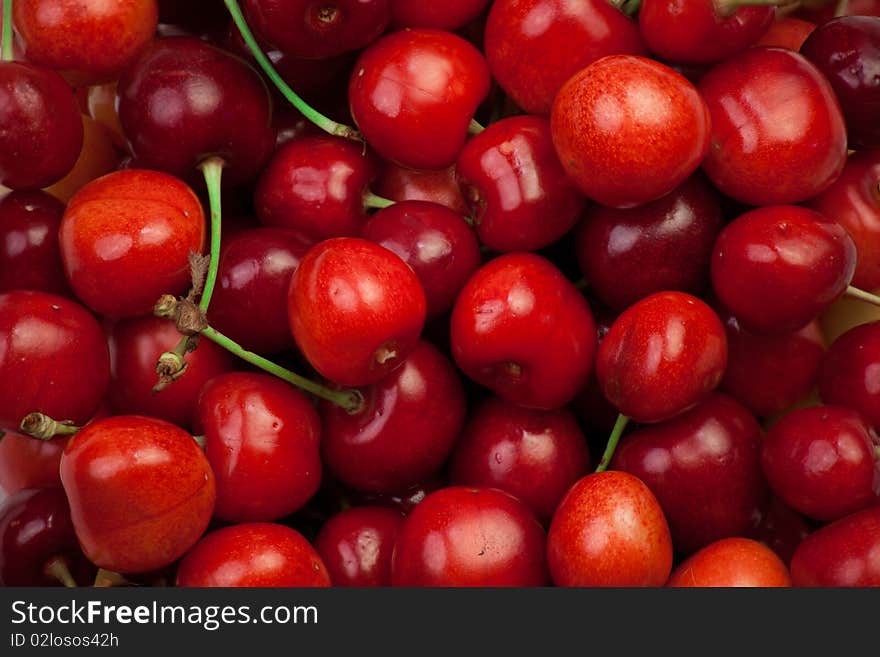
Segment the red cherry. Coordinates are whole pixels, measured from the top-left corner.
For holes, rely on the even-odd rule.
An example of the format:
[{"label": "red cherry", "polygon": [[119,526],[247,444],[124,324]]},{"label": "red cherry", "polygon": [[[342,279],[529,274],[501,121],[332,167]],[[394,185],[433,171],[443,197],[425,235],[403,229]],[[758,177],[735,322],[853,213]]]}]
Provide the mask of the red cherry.
[{"label": "red cherry", "polygon": [[408,28],[430,28],[454,31],[463,27],[480,16],[489,4],[491,0],[455,0],[441,4],[429,2],[413,2],[409,0],[389,0],[392,27],[397,29]]},{"label": "red cherry", "polygon": [[326,567],[312,545],[297,531],[288,527],[272,523],[244,523],[223,528],[207,534],[184,557],[177,570],[176,585],[180,587],[329,587],[331,583]]},{"label": "red cherry", "polygon": [[62,455],[60,468],[62,482],[70,504],[72,518],[77,537],[86,556],[99,567],[118,573],[148,572],[169,565],[189,550],[207,528],[214,507],[215,495],[214,476],[202,450],[191,436],[180,428],[160,420],[138,416],[118,416],[100,420],[84,427],[71,439]]},{"label": "red cherry", "polygon": [[585,384],[591,372],[596,348],[596,328],[589,305],[581,294],[554,265],[540,256],[528,253],[516,253],[498,257],[479,269],[461,291],[456,301],[451,318],[451,349],[456,363],[467,376],[490,389],[502,398],[523,406],[545,410],[558,408],[568,403]]},{"label": "red cherry", "polygon": [[771,494],[767,503],[756,518],[753,528],[747,535],[751,538],[758,540],[769,547],[788,565],[791,561],[792,556],[799,545],[809,534],[811,530],[811,526],[806,519],[788,506],[775,495]]},{"label": "red cherry", "polygon": [[654,200],[670,192],[687,179],[698,167],[707,153],[710,127],[709,110],[693,84],[674,70],[654,60],[636,56],[612,55],[601,59],[578,72],[563,85],[555,99],[551,115],[553,139],[559,158],[567,172],[587,197],[610,207],[632,207]]},{"label": "red cherry", "polygon": [[824,402],[852,408],[862,414],[872,427],[880,429],[880,322],[870,322],[852,328],[841,335],[832,343],[821,362],[818,379],[820,396]]},{"label": "red cherry", "polygon": [[587,202],[566,174],[557,157],[553,144],[549,121],[533,116],[515,116],[498,121],[468,141],[458,158],[456,166],[462,193],[469,206],[476,230],[482,244],[498,252],[530,251],[542,248],[559,239],[575,225]]},{"label": "red cherry", "polygon": [[392,585],[397,586],[493,587],[510,586],[531,587],[549,584],[545,552],[545,532],[526,506],[515,498],[499,490],[456,486],[442,489],[430,494],[408,515],[399,531],[392,562]]},{"label": "red cherry", "polygon": [[410,200],[426,201],[445,206],[460,216],[467,216],[469,211],[459,188],[454,166],[439,170],[414,170],[391,163],[387,163],[374,186],[375,193],[381,197],[399,202]]},{"label": "red cherry", "polygon": [[387,587],[391,585],[391,572],[392,554],[398,533],[405,517],[399,512],[391,508],[366,506],[347,509],[332,516],[325,522],[315,540],[315,547],[325,564],[334,586],[361,587]]},{"label": "red cherry", "polygon": [[653,423],[670,419],[704,401],[721,381],[727,362],[727,342],[724,328],[715,312],[702,301],[688,294],[677,292],[660,292],[635,303],[615,320],[599,347],[596,364],[598,380],[607,398],[623,415],[642,423]]},{"label": "red cherry", "polygon": [[547,550],[548,562],[554,585],[568,587],[647,586],[657,587],[665,585],[672,568],[673,554],[668,525],[658,502],[646,485],[637,478],[625,472],[608,471],[588,475],[576,482],[562,500],[553,517],[548,533]]},{"label": "red cherry", "polygon": [[424,291],[414,271],[396,255],[385,248],[362,239],[341,237],[323,241],[307,252],[292,277],[288,299],[288,313],[293,336],[304,356],[319,373],[334,382],[346,386],[368,385],[378,381],[400,365],[416,346],[426,317],[426,303]]},{"label": "red cherry", "polygon": [[69,435],[49,440],[41,440],[7,431],[0,440],[0,492],[10,496],[26,488],[42,488],[60,485],[59,466],[61,454],[69,439]]},{"label": "red cherry", "polygon": [[721,192],[741,202],[753,205],[766,205],[799,203],[816,195],[833,183],[843,168],[846,157],[846,133],[842,113],[829,83],[817,69],[801,55],[787,49],[762,47],[748,49],[716,65],[700,80],[699,89],[708,107],[711,118],[711,145],[702,168]]},{"label": "red cherry", "polygon": [[540,411],[524,409],[496,398],[489,398],[473,410],[453,452],[450,465],[451,481],[456,484],[499,488],[522,500],[542,522],[548,523],[561,499],[571,486],[589,471],[590,455],[586,440],[573,414],[569,410]]},{"label": "red cherry", "polygon": [[602,0],[495,0],[489,13],[485,33],[485,52],[493,77],[519,107],[530,114],[549,115],[555,96],[569,77],[603,56],[619,54],[648,55],[635,22],[610,3]]},{"label": "red cherry", "polygon": [[369,144],[384,158],[405,166],[418,169],[441,169],[452,165],[464,144],[470,123],[477,108],[486,97],[490,87],[490,73],[481,52],[458,35],[439,30],[413,29],[391,33],[373,42],[362,54],[355,65],[349,86],[349,99],[353,118]]},{"label": "red cherry", "polygon": [[712,284],[720,302],[735,316],[743,329],[760,334],[783,334],[800,330],[820,314],[844,293],[852,278],[856,262],[856,247],[843,227],[813,210],[797,206],[767,206],[745,213],[726,226],[717,239],[711,265]]},{"label": "red cherry", "polygon": [[791,577],[784,563],[770,548],[752,539],[736,537],[719,540],[705,547],[677,566],[667,583],[666,587],[791,587]]},{"label": "red cherry", "polygon": [[787,48],[794,51],[799,51],[803,43],[816,27],[814,23],[791,16],[779,16],[771,23],[770,28],[752,45],[759,47],[763,46]]}]

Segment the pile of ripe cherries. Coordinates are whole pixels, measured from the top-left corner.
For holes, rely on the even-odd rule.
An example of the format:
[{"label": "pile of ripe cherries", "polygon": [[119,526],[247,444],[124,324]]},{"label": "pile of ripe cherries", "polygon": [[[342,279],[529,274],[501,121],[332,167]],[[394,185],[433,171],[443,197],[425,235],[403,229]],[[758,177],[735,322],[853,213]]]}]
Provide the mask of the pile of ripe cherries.
[{"label": "pile of ripe cherries", "polygon": [[880,1],[773,5],[745,0],[241,0],[5,0],[0,70],[0,446],[0,581],[3,585],[144,586],[880,586],[880,254]]}]

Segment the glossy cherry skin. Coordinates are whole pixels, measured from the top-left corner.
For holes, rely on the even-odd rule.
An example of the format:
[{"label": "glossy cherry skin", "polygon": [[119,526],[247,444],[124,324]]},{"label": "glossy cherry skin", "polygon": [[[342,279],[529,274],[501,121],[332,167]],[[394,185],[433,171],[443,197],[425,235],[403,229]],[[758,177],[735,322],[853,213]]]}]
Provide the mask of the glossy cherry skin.
[{"label": "glossy cherry skin", "polygon": [[611,468],[627,472],[641,479],[658,499],[668,523],[676,552],[687,555],[721,538],[744,535],[767,498],[767,488],[761,468],[761,428],[748,410],[729,397],[715,393],[697,407],[669,421],[637,430],[626,435],[615,453]]},{"label": "glossy cherry skin", "polygon": [[485,52],[493,77],[518,106],[528,113],[548,116],[557,93],[568,78],[591,63],[607,55],[618,54],[646,55],[647,51],[635,22],[609,3],[602,0],[496,0],[492,5],[486,24],[485,39]]},{"label": "glossy cherry skin", "polygon": [[110,365],[106,338],[95,318],[82,306],[65,298],[37,291],[17,290],[0,295],[0,429],[17,429],[24,416],[32,412],[41,412],[59,421],[68,420],[80,425],[91,418],[100,405],[108,385]]},{"label": "glossy cherry skin", "polygon": [[450,310],[459,292],[481,264],[480,245],[474,232],[461,216],[441,205],[423,201],[406,201],[393,205],[374,214],[364,226],[361,236],[394,252],[412,268],[420,280],[426,296],[428,318],[434,318]]},{"label": "glossy cherry skin", "polygon": [[812,526],[810,522],[800,514],[793,510],[776,496],[771,494],[767,502],[755,520],[754,526],[746,535],[765,544],[773,550],[785,564],[789,564],[795,551],[800,544],[810,533]]},{"label": "glossy cherry skin", "polygon": [[586,382],[592,370],[596,346],[596,329],[590,306],[583,296],[551,262],[540,256],[528,253],[513,253],[491,260],[475,273],[458,296],[451,317],[451,353],[462,372],[506,400],[526,407],[546,410],[558,408],[571,401]]},{"label": "glossy cherry skin", "polygon": [[877,453],[880,439],[857,412],[838,406],[818,406],[791,411],[770,428],[764,439],[762,451],[762,463],[767,480],[775,493],[793,509],[811,518],[824,522],[830,522],[880,502],[880,457]]},{"label": "glossy cherry skin", "polygon": [[94,422],[81,429],[69,442],[62,456],[60,468],[62,482],[71,507],[71,515],[78,540],[88,559],[101,568],[121,573],[146,572],[167,566],[185,554],[198,540],[208,526],[215,502],[215,479],[205,455],[190,434],[175,426],[161,420],[139,416],[116,416]]},{"label": "glossy cherry skin", "polygon": [[711,308],[698,298],[679,292],[661,292],[641,300],[622,313],[614,322],[599,347],[596,363],[597,377],[607,399],[623,414],[640,423],[654,423],[670,419],[704,401],[721,381],[728,359],[726,334],[719,318]]},{"label": "glossy cherry skin", "polygon": [[364,408],[353,415],[328,402],[322,402],[320,407],[323,422],[322,455],[327,466],[338,480],[355,489],[385,493],[397,493],[428,478],[441,468],[451,452],[464,423],[466,404],[464,392],[458,373],[442,352],[427,342],[420,340],[402,365],[377,383],[361,390],[365,400]]},{"label": "glossy cherry skin", "polygon": [[798,52],[806,39],[815,29],[817,24],[791,16],[777,17],[768,30],[752,45],[758,47],[764,46],[771,47],[783,47]]},{"label": "glossy cherry skin", "polygon": [[212,326],[247,349],[262,354],[274,354],[294,347],[286,310],[287,295],[293,273],[311,245],[296,235],[286,230],[271,228],[249,228],[233,236],[223,245],[215,291],[210,307],[209,320]]},{"label": "glossy cherry skin", "polygon": [[525,409],[496,398],[489,398],[472,410],[465,428],[457,442],[450,463],[450,481],[455,484],[496,488],[506,491],[526,504],[541,522],[548,524],[559,502],[571,486],[588,472],[590,465],[590,455],[586,440],[570,410],[540,411]]},{"label": "glossy cherry skin", "polygon": [[25,488],[42,488],[60,485],[59,466],[61,454],[69,438],[65,436],[49,440],[40,440],[24,435],[7,431],[0,441],[0,492],[10,496]]},{"label": "glossy cherry skin", "polygon": [[70,516],[70,510],[63,490],[57,485],[49,488],[33,488],[25,489],[5,499],[0,507],[0,586],[61,586],[62,582],[46,570],[53,559],[57,559],[66,567],[76,582],[82,585],[90,584],[96,569],[85,558],[78,544]]},{"label": "glossy cherry skin", "polygon": [[327,587],[332,585],[327,569],[313,546],[296,530],[275,523],[244,523],[223,528],[207,534],[186,555],[179,564],[176,577],[176,585],[182,587]]},{"label": "glossy cherry skin", "polygon": [[584,476],[571,487],[557,508],[548,531],[547,554],[549,566],[554,585],[566,587],[657,587],[665,585],[672,568],[673,548],[668,525],[658,502],[647,486],[636,477],[625,472],[607,471]]},{"label": "glossy cherry skin", "polygon": [[508,494],[496,489],[452,486],[431,493],[408,515],[399,531],[392,559],[392,586],[491,587],[514,586],[526,587],[549,585],[546,558],[546,533],[525,504]]},{"label": "glossy cherry skin", "polygon": [[454,165],[441,170],[415,170],[387,162],[374,185],[374,192],[381,197],[400,202],[408,200],[426,201],[445,206],[460,216],[467,216],[469,212],[457,181]]},{"label": "glossy cherry skin", "polygon": [[451,166],[464,145],[469,125],[477,108],[488,95],[490,84],[489,69],[480,51],[461,37],[446,31],[423,29],[413,29],[391,33],[373,42],[361,55],[355,65],[349,85],[349,99],[352,116],[369,144],[385,159],[414,169],[442,169]]},{"label": "glossy cherry skin", "polygon": [[72,169],[80,153],[83,142],[83,129],[78,106],[72,89],[55,71],[30,64],[18,62],[0,62],[0,185],[13,189],[39,189],[57,182]]},{"label": "glossy cherry skin", "polygon": [[200,175],[194,168],[210,156],[220,156],[225,162],[223,177],[229,183],[249,180],[262,169],[274,149],[275,134],[272,128],[272,103],[267,86],[257,72],[242,59],[197,39],[182,37],[170,37],[154,40],[126,70],[118,85],[118,104],[120,121],[139,166],[163,171],[192,181]]},{"label": "glossy cherry skin", "polygon": [[542,248],[559,239],[573,228],[587,201],[564,172],[553,145],[549,121],[537,116],[516,116],[500,120],[469,140],[459,155],[456,166],[460,186],[481,243],[497,252],[530,251]]},{"label": "glossy cherry skin", "polygon": [[287,307],[292,333],[303,355],[321,375],[340,385],[357,386],[375,383],[399,366],[415,347],[422,330],[426,315],[426,301],[422,286],[413,270],[396,255],[383,247],[363,239],[339,237],[321,242],[307,252],[291,279]]},{"label": "glossy cherry skin", "polygon": [[771,549],[759,542],[748,538],[732,537],[719,540],[701,549],[676,567],[666,585],[668,587],[763,587],[791,587],[791,576],[785,564]]},{"label": "glossy cherry skin", "polygon": [[839,104],[830,85],[817,68],[799,54],[787,49],[762,47],[749,49],[716,65],[700,80],[699,89],[708,106],[711,118],[710,147],[702,166],[714,185],[723,193],[741,202],[755,206],[800,203],[825,190],[842,171],[846,158],[846,129]]},{"label": "glossy cherry skin", "polygon": [[58,242],[58,232],[65,206],[58,200],[42,191],[12,192],[0,198],[0,292],[18,289],[28,289],[69,296],[70,290],[62,265]]},{"label": "glossy cherry skin", "polygon": [[759,334],[783,334],[798,331],[819,315],[843,294],[852,279],[856,264],[856,246],[844,228],[816,211],[798,206],[781,205],[758,208],[741,215],[724,228],[716,241],[711,266],[712,286],[719,300],[737,319],[743,329]]},{"label": "glossy cherry skin", "polygon": [[308,397],[288,384],[266,374],[234,372],[218,376],[208,381],[201,391],[196,406],[196,431],[205,436],[205,453],[216,478],[217,494],[214,516],[224,521],[238,523],[276,520],[297,511],[317,492],[321,479],[321,461],[319,451],[321,424],[318,414]]},{"label": "glossy cherry skin", "polygon": [[669,194],[655,201],[631,209],[614,209],[596,205],[589,208],[584,215],[575,235],[575,247],[579,265],[593,293],[614,310],[621,311],[640,299],[657,292],[675,290],[698,294],[707,286],[712,249],[723,224],[720,201],[716,192],[699,176],[693,176]]},{"label": "glossy cherry skin", "polygon": [[880,369],[880,322],[870,322],[855,327],[845,332],[832,343],[821,362],[818,379],[820,396],[824,402],[848,407],[861,413],[872,427],[880,430],[880,388],[878,384]]},{"label": "glossy cherry skin", "polygon": [[357,587],[387,587],[391,585],[391,564],[395,542],[404,518],[403,514],[392,508],[364,506],[344,510],[330,517],[322,527],[315,540],[315,547],[326,566],[334,586]]},{"label": "glossy cherry skin", "polygon": [[389,20],[389,0],[243,0],[243,5],[250,25],[267,40],[286,53],[297,57],[310,58],[325,58],[360,49],[372,43],[384,32]]},{"label": "glossy cherry skin", "polygon": [[880,546],[880,506],[873,506],[821,527],[808,536],[798,547],[791,560],[790,568],[794,587],[880,587],[880,565],[876,556]]},{"label": "glossy cherry skin", "polygon": [[254,195],[254,203],[259,220],[262,224],[295,232],[305,240],[315,243],[324,239],[344,236],[357,237],[368,217],[363,198],[378,172],[374,156],[365,152],[361,144],[348,140],[327,135],[301,138],[288,142],[277,151],[261,174]]},{"label": "glossy cherry skin", "polygon": [[607,206],[621,208],[637,206],[654,200],[670,192],[687,179],[698,167],[707,153],[710,129],[709,112],[704,101],[691,82],[674,70],[654,60],[636,56],[615,55],[602,58],[574,75],[563,85],[554,101],[551,117],[551,129],[558,156],[565,170],[587,197]]}]

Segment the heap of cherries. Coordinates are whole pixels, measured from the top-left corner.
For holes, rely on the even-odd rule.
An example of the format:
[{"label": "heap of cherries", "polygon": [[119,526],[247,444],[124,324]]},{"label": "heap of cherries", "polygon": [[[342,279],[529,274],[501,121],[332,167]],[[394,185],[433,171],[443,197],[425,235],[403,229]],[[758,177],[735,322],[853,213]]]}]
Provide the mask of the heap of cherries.
[{"label": "heap of cherries", "polygon": [[0,81],[0,397],[0,584],[11,586],[880,586],[880,181],[880,1],[656,0],[188,0],[4,0]]}]

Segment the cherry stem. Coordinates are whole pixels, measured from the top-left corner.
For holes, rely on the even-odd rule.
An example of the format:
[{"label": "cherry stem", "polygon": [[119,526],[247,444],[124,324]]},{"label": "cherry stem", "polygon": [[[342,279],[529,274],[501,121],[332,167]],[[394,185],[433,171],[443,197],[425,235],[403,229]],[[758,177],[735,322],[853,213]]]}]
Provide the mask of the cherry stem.
[{"label": "cherry stem", "polygon": [[363,409],[364,399],[361,393],[355,389],[341,390],[333,390],[299,375],[253,352],[247,350],[210,326],[202,331],[201,335],[211,340],[251,364],[316,396],[339,406],[350,414],[354,414]]},{"label": "cherry stem", "polygon": [[834,17],[841,17],[846,16],[849,8],[849,0],[838,0],[835,6]]},{"label": "cherry stem", "polygon": [[3,20],[2,39],[2,49],[0,49],[0,58],[3,61],[13,61],[14,56],[13,51],[13,31],[12,8],[12,0],[3,0],[3,9],[2,16]]},{"label": "cherry stem", "polygon": [[791,4],[792,0],[716,0],[716,5],[718,12],[721,16],[729,16],[736,12],[740,7],[755,7],[760,6],[779,7]]},{"label": "cherry stem", "polygon": [[67,588],[78,588],[78,585],[70,572],[67,561],[62,557],[56,556],[49,559],[44,566],[44,573],[49,577],[56,579]]},{"label": "cherry stem", "polygon": [[349,126],[335,122],[310,106],[285,83],[261,49],[246,21],[237,0],[224,0],[225,5],[249,49],[266,75],[290,103],[319,128],[332,135],[363,142],[363,138],[359,131]]},{"label": "cherry stem", "polygon": [[474,119],[471,120],[468,127],[468,134],[475,135],[479,134],[485,130],[485,127]]},{"label": "cherry stem", "polygon": [[218,273],[220,252],[222,207],[221,198],[221,183],[223,169],[226,161],[219,157],[211,157],[202,162],[199,166],[204,176],[208,192],[211,217],[211,239],[210,262],[200,300],[199,307],[203,313],[207,312],[213,293]]},{"label": "cherry stem", "polygon": [[616,421],[610,436],[604,453],[598,466],[595,471],[597,473],[604,472],[609,466],[621,437],[630,419],[629,417],[623,414],[619,414]]},{"label": "cherry stem", "polygon": [[852,286],[848,286],[844,294],[849,297],[860,300],[873,305],[880,306],[880,296],[873,294]]},{"label": "cherry stem", "polygon": [[382,197],[367,191],[364,195],[364,207],[368,209],[383,209],[395,204],[395,201]]},{"label": "cherry stem", "polygon": [[103,587],[126,586],[132,584],[127,580],[121,574],[101,568],[99,568],[94,581],[93,587]]},{"label": "cherry stem", "polygon": [[201,449],[204,450],[206,446],[206,436],[202,435],[194,435],[193,437],[194,441],[198,444]]},{"label": "cherry stem", "polygon": [[82,428],[69,421],[57,421],[46,415],[38,412],[33,412],[24,417],[21,422],[19,427],[22,432],[27,435],[42,440],[49,440],[57,436],[64,435],[72,435],[78,432]]},{"label": "cherry stem", "polygon": [[642,0],[624,0],[619,6],[620,11],[630,17],[635,16],[638,12],[641,6]]}]

